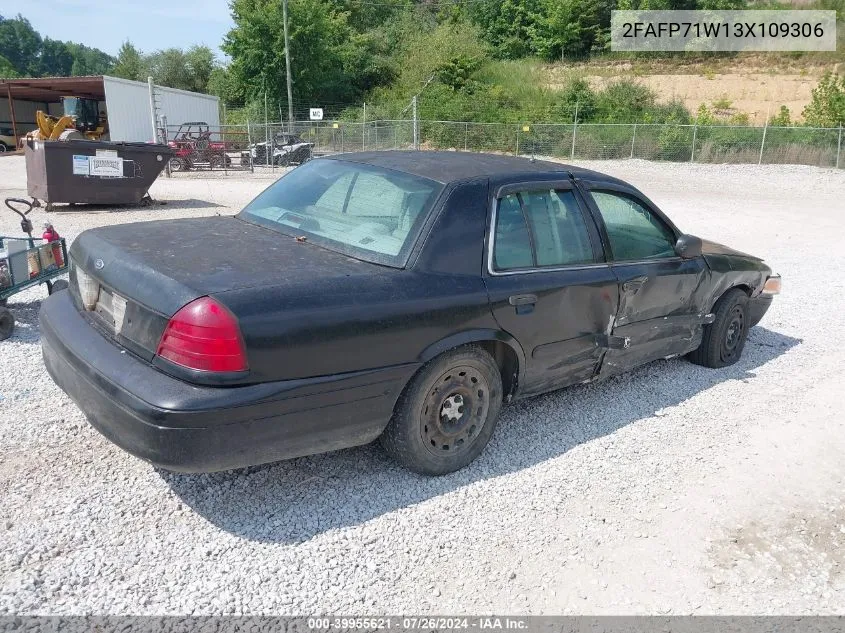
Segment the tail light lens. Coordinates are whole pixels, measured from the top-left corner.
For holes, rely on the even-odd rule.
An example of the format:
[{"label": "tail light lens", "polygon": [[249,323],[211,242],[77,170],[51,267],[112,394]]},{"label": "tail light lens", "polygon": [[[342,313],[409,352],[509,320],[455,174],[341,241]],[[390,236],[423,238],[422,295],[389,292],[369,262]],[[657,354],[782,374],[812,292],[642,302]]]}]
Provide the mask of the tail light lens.
[{"label": "tail light lens", "polygon": [[227,308],[210,297],[202,297],[182,307],[170,320],[162,336],[158,346],[157,355],[174,363],[194,370],[214,372],[231,372],[244,371],[248,369],[245,350],[237,320]]},{"label": "tail light lens", "polygon": [[71,260],[71,266],[73,266],[81,301],[85,310],[92,311],[95,309],[99,297],[100,287],[98,282],[84,271],[81,267],[77,266],[73,260]]}]

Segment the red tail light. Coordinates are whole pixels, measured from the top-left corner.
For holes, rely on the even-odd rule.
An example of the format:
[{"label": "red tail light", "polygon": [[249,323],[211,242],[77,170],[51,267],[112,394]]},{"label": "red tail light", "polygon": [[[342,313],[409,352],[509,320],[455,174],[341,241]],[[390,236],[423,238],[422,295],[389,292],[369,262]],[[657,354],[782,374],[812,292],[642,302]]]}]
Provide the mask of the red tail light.
[{"label": "red tail light", "polygon": [[182,307],[170,320],[160,340],[157,352],[159,356],[179,365],[200,371],[221,372],[245,371],[248,367],[245,350],[236,318],[226,307],[209,297],[201,297]]}]

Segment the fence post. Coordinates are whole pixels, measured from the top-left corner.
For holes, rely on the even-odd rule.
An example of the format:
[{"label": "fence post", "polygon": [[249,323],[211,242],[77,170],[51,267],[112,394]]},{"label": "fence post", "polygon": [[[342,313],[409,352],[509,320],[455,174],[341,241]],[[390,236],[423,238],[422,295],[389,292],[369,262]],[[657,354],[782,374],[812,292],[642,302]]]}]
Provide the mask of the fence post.
[{"label": "fence post", "polygon": [[247,118],[247,125],[248,147],[249,160],[250,168],[250,172],[254,174],[254,168],[252,152],[253,152],[251,137],[251,128],[249,118]]},{"label": "fence post", "polygon": [[762,159],[765,145],[765,141],[767,132],[768,124],[768,115],[765,123],[762,138],[760,151],[758,161],[758,165],[762,164]]},{"label": "fence post", "polygon": [[843,127],[840,122],[839,130],[838,143],[837,147],[836,168],[838,169],[840,165],[840,159],[842,143]]},{"label": "fence post", "polygon": [[521,127],[517,126],[516,135],[516,148],[515,155],[519,157],[519,148],[520,132],[520,128]]},{"label": "fence post", "polygon": [[690,162],[694,162],[695,150],[697,135],[697,121],[694,124],[692,144]]},{"label": "fence post", "polygon": [[574,119],[571,150],[571,155],[570,160],[574,159],[574,155],[576,142],[577,122],[578,112],[578,107],[579,105],[577,101],[576,104],[575,115]]},{"label": "fence post", "polygon": [[[468,122],[465,122],[465,145],[464,150],[467,151],[468,149]],[[841,139],[841,130],[840,132],[840,141]]]},{"label": "fence post", "polygon": [[630,158],[633,159],[634,157],[634,153],[635,143],[636,137],[637,125],[635,122],[633,126],[633,131],[631,147]]},{"label": "fence post", "polygon": [[366,151],[366,143],[365,139],[366,127],[366,104],[364,101],[363,106],[362,131],[362,151]]},{"label": "fence post", "polygon": [[[162,122],[162,128],[163,136],[162,143],[168,146],[168,133],[167,120],[166,116],[162,116],[161,120]],[[166,178],[172,178],[172,173],[170,165],[170,161],[168,161],[165,167]]]},{"label": "fence post", "polygon": [[413,129],[413,142],[414,150],[419,150],[419,126],[417,106],[417,96],[415,95],[412,100]]}]

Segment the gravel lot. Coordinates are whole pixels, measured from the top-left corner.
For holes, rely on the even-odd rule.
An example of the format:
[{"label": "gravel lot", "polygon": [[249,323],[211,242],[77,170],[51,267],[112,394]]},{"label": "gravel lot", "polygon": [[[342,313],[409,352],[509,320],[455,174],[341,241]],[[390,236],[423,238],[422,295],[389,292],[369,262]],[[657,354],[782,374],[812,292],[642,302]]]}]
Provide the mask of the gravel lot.
[{"label": "gravel lot", "polygon": [[[44,287],[17,295],[9,302],[20,324],[14,337],[0,345],[0,613],[123,614],[510,613],[845,614],[845,422],[840,405],[844,385],[841,343],[845,302],[845,172],[788,166],[701,166],[624,161],[588,165],[633,181],[684,229],[765,257],[784,278],[784,293],[751,335],[741,363],[724,370],[705,369],[681,360],[656,362],[629,375],[506,406],[492,443],[478,461],[462,472],[435,480],[413,475],[392,464],[377,445],[222,474],[191,476],[161,472],[119,450],[96,433],[46,374],[40,356],[37,314]],[[144,210],[53,212],[51,218],[61,235],[73,237],[85,228],[118,222],[231,213],[268,184],[268,177],[229,175],[225,177],[159,179],[151,193],[168,205]],[[26,193],[23,161],[19,156],[0,158],[0,198]],[[16,215],[0,211],[0,233],[18,234]],[[37,228],[46,214],[33,213]]]}]

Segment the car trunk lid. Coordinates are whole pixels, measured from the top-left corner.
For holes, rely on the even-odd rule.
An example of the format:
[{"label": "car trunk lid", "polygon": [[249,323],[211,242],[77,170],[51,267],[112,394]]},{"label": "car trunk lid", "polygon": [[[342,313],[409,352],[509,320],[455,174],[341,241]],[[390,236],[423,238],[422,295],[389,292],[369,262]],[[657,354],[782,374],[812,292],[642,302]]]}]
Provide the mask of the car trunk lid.
[{"label": "car trunk lid", "polygon": [[[377,266],[297,240],[287,235],[228,216],[160,221],[119,225],[86,231],[75,240],[70,250],[72,293],[76,303],[95,327],[141,357],[151,361],[169,318],[185,305],[201,296],[218,295],[227,291],[264,286],[283,286],[310,278],[361,273],[363,268]],[[95,306],[84,309],[79,278],[89,277],[98,287]]]}]

